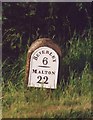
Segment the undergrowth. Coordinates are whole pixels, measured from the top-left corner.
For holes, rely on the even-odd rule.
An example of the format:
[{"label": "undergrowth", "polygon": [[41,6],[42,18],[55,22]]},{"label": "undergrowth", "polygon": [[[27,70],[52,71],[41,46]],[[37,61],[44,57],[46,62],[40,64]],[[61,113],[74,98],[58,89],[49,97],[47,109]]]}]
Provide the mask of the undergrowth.
[{"label": "undergrowth", "polygon": [[[92,114],[93,116],[91,109],[91,85],[93,74],[93,72],[91,66],[91,40],[90,36],[89,36],[85,38],[78,37],[78,38],[74,36],[67,44],[66,51],[67,49],[67,54],[63,57],[61,62],[64,67],[67,66],[68,70],[64,72],[64,78],[62,74],[62,79],[60,79],[60,86],[59,84],[56,90],[55,90],[40,88],[29,88],[25,87],[24,82],[25,78],[25,74],[26,60],[27,50],[21,55],[19,56],[18,60],[14,61],[11,62],[10,58],[8,58],[4,61],[3,62],[3,80],[2,84],[3,110],[3,118],[54,118],[88,118],[93,117]],[[67,80],[67,84],[66,82],[64,84],[62,83]],[[65,73],[68,71],[69,75]],[[65,80],[65,76],[66,76],[66,80]]]}]

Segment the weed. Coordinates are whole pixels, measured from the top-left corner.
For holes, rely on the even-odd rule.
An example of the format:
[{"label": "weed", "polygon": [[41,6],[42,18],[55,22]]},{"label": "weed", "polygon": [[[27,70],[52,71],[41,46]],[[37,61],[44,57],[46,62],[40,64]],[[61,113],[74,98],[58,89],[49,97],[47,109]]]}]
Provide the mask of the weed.
[{"label": "weed", "polygon": [[66,70],[63,76],[67,76],[68,84],[62,82],[66,80],[62,77],[62,79],[56,90],[49,90],[42,88],[25,88],[24,85],[25,75],[26,55],[26,51],[21,55],[19,56],[18,60],[11,63],[10,61],[12,61],[10,59],[6,59],[3,63],[3,91],[3,118],[29,118],[27,117],[36,118],[83,118],[87,118],[91,117],[91,84],[93,72],[90,66],[91,52],[91,42],[90,37],[83,39],[82,41],[81,38],[72,39],[69,43],[70,45],[68,49],[67,47],[67,55],[62,59],[62,63],[65,65],[63,66],[67,65],[68,67],[69,75],[65,74],[67,72]]}]

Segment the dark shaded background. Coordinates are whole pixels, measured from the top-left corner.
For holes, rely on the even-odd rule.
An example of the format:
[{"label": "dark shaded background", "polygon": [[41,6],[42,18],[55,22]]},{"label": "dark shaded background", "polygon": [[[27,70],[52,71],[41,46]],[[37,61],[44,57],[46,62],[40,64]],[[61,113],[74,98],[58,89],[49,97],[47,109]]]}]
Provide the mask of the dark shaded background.
[{"label": "dark shaded background", "polygon": [[[81,76],[86,64],[86,62],[90,63],[90,62],[93,57],[90,53],[88,55],[88,52],[87,47],[90,51],[91,46],[89,43],[90,39],[91,21],[91,3],[87,2],[80,3],[72,2],[74,3],[69,2],[53,3],[46,3],[22,2],[17,3],[17,2],[13,3],[5,2],[7,3],[2,3],[3,13],[3,22],[2,26],[3,40],[3,57],[3,73],[4,81],[12,80],[14,84],[15,82],[20,83],[18,81],[21,74],[19,76],[20,70],[25,70],[26,61],[26,57],[28,49],[32,42],[39,38],[47,37],[50,38],[60,46],[62,50],[62,61],[60,61],[60,67],[62,67],[60,80],[64,80],[68,82],[71,72],[71,71],[76,73],[80,78]],[[74,48],[75,46],[74,53],[74,54],[70,51],[71,49],[70,42],[73,42]],[[77,43],[78,39],[80,42],[78,48],[75,48],[77,47]],[[93,71],[93,67],[91,63],[91,67]],[[79,46],[81,51],[78,52],[79,48]],[[78,53],[78,56],[75,55],[75,53]],[[87,41],[88,42],[89,48],[87,45]],[[86,38],[87,40],[86,42],[85,40]],[[83,46],[84,48],[81,47]]]},{"label": "dark shaded background", "polygon": [[81,35],[83,37],[87,36],[88,33],[88,29],[90,29],[91,19],[91,3],[69,3],[71,2],[65,3],[66,2],[60,3],[29,3],[31,2],[27,3],[22,2],[18,3],[17,2],[13,3],[5,2],[7,3],[2,3],[3,13],[3,26],[2,24],[3,32],[3,60],[4,60],[8,57],[9,57],[15,60],[19,57],[19,54],[21,54],[30,46],[33,41],[39,38],[46,37],[52,38],[55,42],[56,42],[63,48],[65,48],[66,43],[73,37],[76,32],[77,37]]}]

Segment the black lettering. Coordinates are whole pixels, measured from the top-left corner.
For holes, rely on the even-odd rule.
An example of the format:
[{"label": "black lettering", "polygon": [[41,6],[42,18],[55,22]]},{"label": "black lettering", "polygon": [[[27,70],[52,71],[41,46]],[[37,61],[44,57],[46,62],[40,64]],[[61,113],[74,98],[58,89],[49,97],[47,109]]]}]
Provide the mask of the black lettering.
[{"label": "black lettering", "polygon": [[33,73],[37,73],[37,69],[33,69]]},{"label": "black lettering", "polygon": [[39,52],[40,54],[42,53],[40,52]]},{"label": "black lettering", "polygon": [[41,71],[38,71],[39,74],[41,74]]},{"label": "black lettering", "polygon": [[46,54],[49,54],[49,51],[46,51]]},{"label": "black lettering", "polygon": [[42,74],[44,74],[44,71],[42,69]]},{"label": "black lettering", "polygon": [[44,82],[44,84],[48,84],[47,80],[48,82],[48,77],[46,76],[42,79],[46,80]]},{"label": "black lettering", "polygon": [[54,59],[53,62],[56,62],[56,59]]},{"label": "black lettering", "polygon": [[33,55],[33,59],[37,60],[38,58],[34,56]]},{"label": "black lettering", "polygon": [[39,57],[39,54],[37,52],[36,56]]},{"label": "black lettering", "polygon": [[46,57],[44,57],[42,62],[43,62],[44,65],[47,65],[48,63],[48,58]]},{"label": "black lettering", "polygon": [[52,71],[52,74],[55,75],[55,73],[56,72]]},{"label": "black lettering", "polygon": [[[37,83],[42,84],[48,84],[48,83],[47,80],[48,82],[48,78],[49,77],[45,76],[42,78],[42,76],[38,76],[37,79],[39,79]],[[44,80],[46,81],[42,82],[42,79]]]},{"label": "black lettering", "polygon": [[40,76],[36,77],[40,80],[36,83],[40,83],[41,85],[42,81],[41,83],[42,77]]},{"label": "black lettering", "polygon": [[45,74],[49,73],[47,72],[49,71],[45,71]]},{"label": "black lettering", "polygon": [[52,52],[51,51],[49,55],[52,56]]},{"label": "black lettering", "polygon": [[42,54],[45,54],[45,52],[46,51],[42,50]]},{"label": "black lettering", "polygon": [[49,71],[48,73],[50,76],[51,72],[51,71]]},{"label": "black lettering", "polygon": [[52,56],[52,59],[56,58],[54,57],[56,56]]}]

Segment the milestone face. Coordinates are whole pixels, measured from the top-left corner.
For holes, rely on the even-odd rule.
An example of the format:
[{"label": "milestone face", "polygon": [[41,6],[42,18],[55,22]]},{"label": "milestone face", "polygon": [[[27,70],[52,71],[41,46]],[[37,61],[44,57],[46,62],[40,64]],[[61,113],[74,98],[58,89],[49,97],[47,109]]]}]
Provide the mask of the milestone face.
[{"label": "milestone face", "polygon": [[58,55],[52,48],[48,47],[43,46],[45,47],[40,47],[33,52],[30,59],[30,66],[28,80],[28,87],[41,87],[55,89],[57,88],[57,79],[58,73],[59,59]]}]

